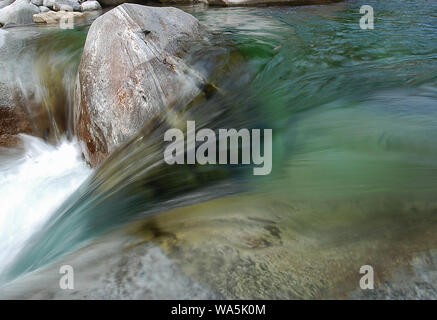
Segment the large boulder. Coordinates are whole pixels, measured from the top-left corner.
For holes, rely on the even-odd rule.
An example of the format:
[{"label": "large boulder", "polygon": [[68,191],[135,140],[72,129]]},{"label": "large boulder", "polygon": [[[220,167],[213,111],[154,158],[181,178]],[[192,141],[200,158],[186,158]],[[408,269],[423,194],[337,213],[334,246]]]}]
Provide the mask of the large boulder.
[{"label": "large boulder", "polygon": [[31,3],[30,4],[30,0],[17,0],[9,5],[1,9],[0,10],[0,25],[18,25],[33,24],[33,15],[40,12],[39,8]]},{"label": "large boulder", "polygon": [[79,68],[76,86],[74,113],[74,132],[82,143],[82,147],[86,160],[93,166],[98,164],[119,144],[131,137],[143,127],[146,121],[151,119],[163,110],[171,106],[186,104],[199,94],[203,79],[183,62],[183,57],[189,45],[189,40],[200,39],[200,23],[192,16],[174,7],[150,7],[133,4],[123,4],[97,18],[90,27]]}]

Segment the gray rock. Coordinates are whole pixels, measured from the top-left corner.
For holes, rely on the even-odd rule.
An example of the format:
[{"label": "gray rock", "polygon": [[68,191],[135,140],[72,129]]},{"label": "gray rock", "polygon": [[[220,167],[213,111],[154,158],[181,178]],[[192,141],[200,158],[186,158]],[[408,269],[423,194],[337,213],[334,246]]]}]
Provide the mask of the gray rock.
[{"label": "gray rock", "polygon": [[16,1],[0,10],[0,25],[18,25],[33,24],[33,14],[36,14],[40,12],[38,7],[30,3],[30,0],[16,0]]},{"label": "gray rock", "polygon": [[43,0],[43,6],[50,8],[48,9],[53,9],[53,6],[56,1],[57,0]]},{"label": "gray rock", "polygon": [[69,12],[78,11],[80,10],[74,10],[73,6],[66,4],[58,4],[58,6],[55,2],[53,9],[53,10],[58,11],[64,11]]},{"label": "gray rock", "polygon": [[20,133],[25,133],[40,137],[46,137],[49,122],[48,113],[42,105],[40,96],[37,90],[37,86],[42,88],[40,75],[36,75],[34,69],[37,63],[36,56],[36,47],[41,35],[38,29],[33,26],[7,29],[0,29],[0,43],[3,37],[4,42],[0,48],[0,114],[0,145],[12,146],[21,139],[16,135]]},{"label": "gray rock", "polygon": [[14,96],[13,81],[11,78],[11,69],[15,70],[13,66],[14,60],[18,61],[17,53],[22,49],[21,41],[16,39],[12,38],[10,33],[4,29],[0,29],[0,70],[2,70],[0,73],[0,106],[14,106]]},{"label": "gray rock", "polygon": [[82,149],[87,160],[93,166],[97,165],[119,144],[131,137],[143,127],[146,121],[152,119],[167,107],[178,104],[185,105],[201,92],[199,88],[203,80],[183,62],[182,57],[186,49],[186,40],[200,39],[200,23],[192,16],[174,7],[150,7],[133,4],[123,4],[97,18],[90,27],[79,68],[76,87],[74,112],[74,132],[82,142]]},{"label": "gray rock", "polygon": [[31,0],[31,3],[37,6],[42,6],[43,4],[43,0]]},{"label": "gray rock", "polygon": [[7,106],[13,106],[13,97],[11,92],[11,88],[8,85],[8,84],[3,81],[3,78],[1,82],[0,80],[0,107]]},{"label": "gray rock", "polygon": [[98,1],[86,1],[81,4],[81,11],[86,11],[101,10],[102,8]]},{"label": "gray rock", "polygon": [[[217,299],[221,298],[210,289],[198,282],[192,280],[176,265],[168,258],[163,250],[149,242],[138,244],[126,236],[113,234],[105,237],[105,241],[97,241],[85,249],[69,254],[62,258],[62,262],[44,267],[33,273],[28,274],[2,287],[0,291],[0,299],[50,299],[59,300],[72,299],[76,300],[89,299],[130,299]],[[76,270],[81,270],[81,276],[75,279],[75,290],[59,290],[59,265],[73,265]]]},{"label": "gray rock", "polygon": [[16,0],[0,0],[0,9],[1,9],[13,3]]},{"label": "gray rock", "polygon": [[41,13],[44,13],[50,11],[50,9],[49,8],[44,6],[40,6],[39,8]]},{"label": "gray rock", "polygon": [[53,10],[58,11],[80,11],[81,9],[81,7],[78,1],[76,0],[55,0],[55,2],[53,6]]}]

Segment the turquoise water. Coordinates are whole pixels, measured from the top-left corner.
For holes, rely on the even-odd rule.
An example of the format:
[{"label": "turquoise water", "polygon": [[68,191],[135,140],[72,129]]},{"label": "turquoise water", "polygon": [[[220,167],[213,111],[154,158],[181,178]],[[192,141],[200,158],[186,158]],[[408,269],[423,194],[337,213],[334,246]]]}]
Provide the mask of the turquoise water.
[{"label": "turquoise water", "polygon": [[[253,177],[247,168],[186,166],[175,168],[162,164],[152,169],[162,158],[162,132],[167,127],[164,114],[152,128],[148,127],[114,154],[54,213],[53,218],[29,243],[4,275],[7,280],[38,268],[83,245],[106,232],[153,215],[161,228],[179,236],[179,240],[169,246],[164,236],[153,240],[168,249],[167,253],[183,266],[186,273],[206,281],[225,296],[242,297],[241,292],[222,289],[222,278],[206,279],[201,275],[205,267],[205,257],[186,260],[195,248],[211,258],[228,259],[212,249],[226,243],[237,252],[249,250],[251,259],[268,265],[272,283],[283,282],[290,287],[294,276],[311,277],[302,264],[318,264],[314,277],[324,272],[331,274],[334,266],[345,272],[370,260],[390,269],[390,258],[405,264],[414,252],[430,249],[435,245],[437,172],[437,3],[431,1],[347,1],[325,6],[250,8],[229,8],[181,7],[202,21],[213,34],[208,43],[194,44],[190,61],[194,68],[207,70],[221,93],[178,111],[185,117],[212,128],[273,128],[273,174],[263,177]],[[297,283],[293,292],[269,289],[260,294],[265,283],[255,288],[243,286],[248,293],[243,297],[319,297],[332,291],[332,284],[314,284],[314,290]],[[375,14],[375,30],[361,30],[359,8],[364,4],[373,6]],[[267,240],[252,222],[253,215],[275,224]],[[183,219],[188,214],[188,230],[193,233],[191,239],[176,221]],[[175,212],[172,208],[207,201],[203,206]],[[225,242],[215,231],[221,230],[230,237]],[[211,229],[211,241],[201,228]],[[230,265],[239,264],[229,256]]]}]

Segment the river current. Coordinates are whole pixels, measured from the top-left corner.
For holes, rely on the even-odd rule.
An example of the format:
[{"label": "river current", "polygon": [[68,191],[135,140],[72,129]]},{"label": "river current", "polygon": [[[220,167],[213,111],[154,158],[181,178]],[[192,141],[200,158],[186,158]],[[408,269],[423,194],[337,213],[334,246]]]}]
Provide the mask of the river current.
[{"label": "river current", "polygon": [[[0,150],[0,297],[88,298],[368,298],[437,297],[435,284],[437,204],[437,3],[430,1],[387,1],[367,0],[316,6],[242,8],[210,8],[198,5],[180,7],[196,17],[206,26],[209,41],[195,46],[189,60],[193,67],[208,72],[223,64],[215,79],[221,94],[191,107],[188,113],[206,128],[268,128],[273,130],[273,170],[269,176],[253,176],[240,168],[232,167],[206,169],[155,165],[161,157],[162,126],[142,130],[95,170],[87,167],[71,131],[72,92],[77,68],[91,19],[70,31],[47,27],[21,27],[0,30],[0,50],[4,51],[1,79],[15,84],[31,100],[42,101],[50,121],[41,125],[48,131],[44,139],[24,135],[21,147]],[[73,294],[57,290],[59,265],[75,266],[78,283]],[[376,271],[376,291],[367,292],[359,290],[360,268],[370,264]],[[375,10],[375,30],[361,30],[359,7],[370,4]]]}]

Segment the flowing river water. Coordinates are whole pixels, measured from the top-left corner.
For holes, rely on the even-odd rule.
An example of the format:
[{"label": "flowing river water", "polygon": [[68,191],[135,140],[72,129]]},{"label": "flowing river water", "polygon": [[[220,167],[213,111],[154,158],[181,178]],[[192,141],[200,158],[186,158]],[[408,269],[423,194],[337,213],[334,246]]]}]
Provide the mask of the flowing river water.
[{"label": "flowing river water", "polygon": [[[71,130],[71,111],[75,75],[91,19],[71,30],[42,27],[21,27],[0,30],[0,49],[5,50],[1,77],[16,85],[24,95],[29,110],[35,100],[43,106],[46,119],[37,123],[44,139],[24,135],[21,147],[0,150],[0,297],[85,298],[398,298],[437,297],[435,268],[437,263],[437,200],[437,3],[428,1],[369,1],[348,1],[322,6],[237,8],[180,7],[199,19],[207,27],[208,43],[194,44],[189,60],[193,67],[212,74],[218,93],[196,102],[181,113],[210,128],[273,128],[273,170],[269,176],[253,176],[242,167],[169,166],[162,163],[162,133],[166,127],[164,121],[147,126],[96,169],[90,169],[83,160]],[[78,285],[72,293],[59,290],[59,266],[73,265]],[[359,290],[360,268],[369,264],[375,269],[376,291]],[[364,4],[372,5],[376,14],[374,30],[361,30],[359,8]]]}]

